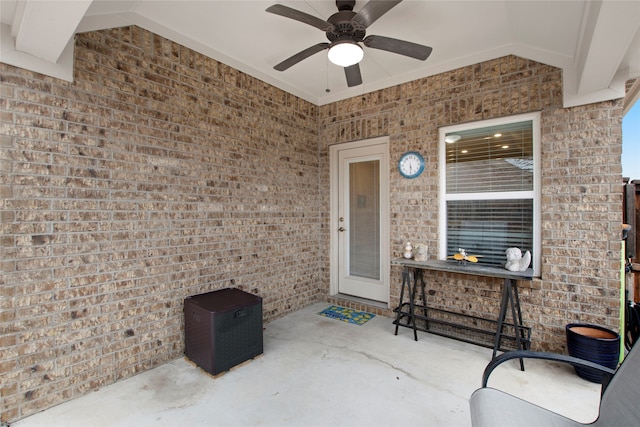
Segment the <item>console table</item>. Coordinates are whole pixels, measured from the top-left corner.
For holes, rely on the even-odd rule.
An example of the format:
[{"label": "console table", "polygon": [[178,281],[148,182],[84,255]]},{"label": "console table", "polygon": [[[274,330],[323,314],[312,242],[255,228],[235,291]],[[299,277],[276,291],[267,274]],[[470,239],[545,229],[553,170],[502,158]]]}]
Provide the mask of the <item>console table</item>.
[{"label": "console table", "polygon": [[[501,339],[505,338],[515,342],[516,350],[529,349],[530,343],[531,328],[523,326],[520,304],[517,286],[517,281],[532,281],[533,273],[530,268],[523,272],[514,272],[504,269],[466,262],[435,260],[430,260],[422,262],[403,258],[399,258],[392,261],[392,265],[403,266],[402,281],[399,305],[394,310],[396,317],[394,323],[396,336],[400,326],[407,327],[413,329],[414,338],[417,342],[417,330],[450,337],[475,344],[489,346],[479,340],[469,339],[463,339],[447,332],[437,332],[432,329],[431,324],[438,324],[450,328],[460,328],[481,335],[493,335],[493,357],[495,358],[498,350],[504,350]],[[497,320],[489,319],[428,307],[425,291],[424,271],[436,271],[499,278],[504,279],[499,315]],[[418,304],[416,300],[418,288],[420,287],[422,304]],[[509,309],[511,315],[512,323],[507,323],[506,319]],[[431,314],[438,313],[445,317],[445,320],[439,319]],[[451,319],[463,319],[468,320],[466,325]],[[513,331],[513,335],[507,334],[505,327]],[[520,366],[524,371],[524,363],[520,358]],[[476,326],[481,323],[485,323],[485,328]],[[420,320],[424,325],[417,325],[416,320]],[[405,296],[409,297],[408,302],[404,301]]]}]

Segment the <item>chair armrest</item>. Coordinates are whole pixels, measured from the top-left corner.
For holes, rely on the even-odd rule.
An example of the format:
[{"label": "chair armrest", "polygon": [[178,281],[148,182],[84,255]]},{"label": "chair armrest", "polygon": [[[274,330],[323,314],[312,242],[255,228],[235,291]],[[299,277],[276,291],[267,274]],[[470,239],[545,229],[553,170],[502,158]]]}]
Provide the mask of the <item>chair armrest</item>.
[{"label": "chair armrest", "polygon": [[486,387],[489,377],[494,369],[508,360],[529,358],[530,359],[540,359],[558,362],[568,363],[572,365],[587,368],[591,368],[599,371],[608,377],[603,382],[603,391],[611,377],[615,374],[615,370],[606,367],[587,360],[566,355],[546,352],[541,352],[526,350],[520,350],[516,351],[509,351],[502,354],[493,359],[485,368],[482,379],[482,388]]}]

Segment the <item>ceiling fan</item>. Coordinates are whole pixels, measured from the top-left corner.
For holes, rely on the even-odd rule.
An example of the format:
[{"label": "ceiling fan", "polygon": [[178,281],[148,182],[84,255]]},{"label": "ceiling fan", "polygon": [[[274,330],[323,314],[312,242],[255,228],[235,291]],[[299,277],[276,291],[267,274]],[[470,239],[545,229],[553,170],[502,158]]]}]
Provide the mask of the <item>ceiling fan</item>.
[{"label": "ceiling fan", "polygon": [[403,0],[371,0],[364,5],[358,13],[353,12],[356,0],[335,0],[338,11],[325,21],[314,16],[280,4],[276,4],[266,8],[267,12],[293,19],[317,28],[325,32],[329,42],[319,43],[303,50],[278,64],[273,68],[279,71],[283,71],[318,52],[329,48],[328,56],[331,62],[344,67],[348,87],[356,86],[362,84],[362,78],[359,63],[363,56],[362,48],[359,43],[363,43],[366,47],[383,50],[421,60],[426,60],[433,48],[412,42],[376,35],[370,35],[365,37],[367,28],[374,22]]}]

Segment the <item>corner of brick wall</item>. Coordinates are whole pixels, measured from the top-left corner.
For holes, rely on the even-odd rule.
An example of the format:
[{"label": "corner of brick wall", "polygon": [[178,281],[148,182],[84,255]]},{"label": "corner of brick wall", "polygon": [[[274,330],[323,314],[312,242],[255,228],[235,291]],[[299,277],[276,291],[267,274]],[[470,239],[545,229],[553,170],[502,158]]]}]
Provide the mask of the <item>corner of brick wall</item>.
[{"label": "corner of brick wall", "polygon": [[[533,111],[543,112],[543,277],[520,289],[526,325],[532,326],[535,349],[563,350],[564,325],[575,320],[594,322],[616,329],[618,325],[621,182],[621,103],[609,102],[563,109],[560,70],[512,55],[319,107],[140,28],[128,27],[81,34],[77,39],[75,81],[70,84],[0,63],[0,186],[2,271],[0,297],[2,422],[12,421],[171,360],[182,355],[182,301],[185,296],[230,286],[262,295],[266,322],[328,296],[329,280],[329,169],[327,144],[388,135],[391,142],[391,256],[398,256],[406,236],[422,235],[423,243],[438,246],[438,127]],[[472,314],[495,316],[499,283],[441,275],[433,288],[434,300],[446,307],[453,303]],[[394,161],[407,149],[421,150],[429,167],[421,178],[408,182],[395,173]],[[399,298],[400,271],[392,268],[392,306]]]}]

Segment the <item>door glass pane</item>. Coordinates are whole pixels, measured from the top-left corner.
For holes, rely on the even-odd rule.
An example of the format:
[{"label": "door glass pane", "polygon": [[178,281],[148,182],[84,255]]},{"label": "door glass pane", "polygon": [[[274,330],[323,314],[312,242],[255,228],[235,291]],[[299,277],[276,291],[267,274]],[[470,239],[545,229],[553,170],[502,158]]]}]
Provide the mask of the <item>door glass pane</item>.
[{"label": "door glass pane", "polygon": [[375,279],[380,279],[380,246],[379,242],[380,230],[379,182],[380,164],[377,160],[354,163],[350,163],[349,168],[349,275]]}]

